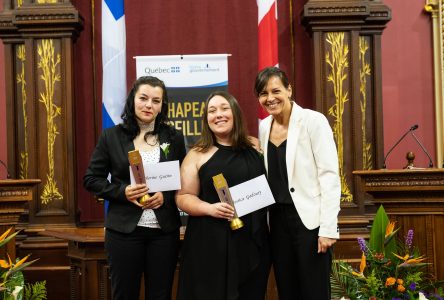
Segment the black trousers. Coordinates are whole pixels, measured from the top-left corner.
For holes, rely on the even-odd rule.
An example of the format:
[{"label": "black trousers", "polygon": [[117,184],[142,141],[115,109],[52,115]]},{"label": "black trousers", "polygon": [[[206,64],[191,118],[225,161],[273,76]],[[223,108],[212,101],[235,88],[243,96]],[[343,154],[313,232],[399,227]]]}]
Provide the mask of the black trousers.
[{"label": "black trousers", "polygon": [[330,275],[332,255],[331,249],[325,253],[317,253],[318,243],[318,234],[319,228],[312,230],[308,230],[303,224],[293,204],[274,204],[270,210],[270,225],[272,256],[277,287],[280,300],[330,300]]},{"label": "black trousers", "polygon": [[172,233],[164,233],[159,229],[146,228],[137,226],[135,230],[128,234],[122,233],[107,229],[105,236],[105,247],[110,267],[113,300],[138,300],[142,274],[144,274],[145,294],[145,299],[156,300],[170,300],[174,273],[177,263],[179,244],[179,230]]}]

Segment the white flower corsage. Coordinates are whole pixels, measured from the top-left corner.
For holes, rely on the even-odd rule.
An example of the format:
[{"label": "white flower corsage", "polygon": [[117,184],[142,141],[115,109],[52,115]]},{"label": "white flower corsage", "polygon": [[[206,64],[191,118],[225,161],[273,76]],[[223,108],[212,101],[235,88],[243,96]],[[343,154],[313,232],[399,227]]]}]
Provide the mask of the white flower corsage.
[{"label": "white flower corsage", "polygon": [[160,146],[160,147],[162,150],[165,156],[166,157],[167,157],[170,149],[169,150],[170,144],[171,143],[162,143]]}]

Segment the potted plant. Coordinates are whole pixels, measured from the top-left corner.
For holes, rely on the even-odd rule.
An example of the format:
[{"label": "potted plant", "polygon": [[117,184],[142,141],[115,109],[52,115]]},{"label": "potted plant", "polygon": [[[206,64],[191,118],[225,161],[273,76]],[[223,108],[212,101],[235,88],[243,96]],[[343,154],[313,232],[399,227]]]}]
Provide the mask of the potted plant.
[{"label": "potted plant", "polygon": [[[28,261],[29,255],[21,259],[17,258],[15,262],[11,261],[9,254],[7,258],[0,259],[0,299],[5,300],[20,300],[24,299],[29,300],[37,300],[46,299],[46,285],[45,281],[39,282],[32,284],[25,284],[24,278],[22,270],[37,260]],[[19,231],[13,233],[9,235],[12,230],[12,226],[0,236],[0,248],[5,245],[19,233]]]},{"label": "potted plant", "polygon": [[396,236],[399,228],[395,229],[396,223],[390,221],[383,207],[381,205],[375,216],[371,231],[370,238],[368,242],[362,238],[358,238],[358,243],[362,252],[360,264],[358,269],[353,268],[349,263],[338,259],[333,262],[331,278],[332,297],[339,298],[374,300],[380,299],[399,300],[407,299],[411,300],[420,299],[444,299],[442,286],[443,282],[436,282],[432,275],[426,272],[426,257],[420,254],[417,248],[412,245],[414,232],[411,228],[403,239],[397,241]]}]

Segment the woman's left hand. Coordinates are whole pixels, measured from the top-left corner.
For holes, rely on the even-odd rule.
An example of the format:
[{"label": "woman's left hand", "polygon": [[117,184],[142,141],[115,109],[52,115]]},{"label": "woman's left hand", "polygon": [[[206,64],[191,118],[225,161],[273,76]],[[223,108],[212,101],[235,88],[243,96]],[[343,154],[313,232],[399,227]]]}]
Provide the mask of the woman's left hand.
[{"label": "woman's left hand", "polygon": [[164,202],[163,192],[157,192],[152,196],[151,196],[143,206],[142,209],[156,209],[162,206]]},{"label": "woman's left hand", "polygon": [[318,253],[326,253],[328,248],[330,248],[336,241],[336,239],[329,238],[325,237],[319,237],[318,240]]}]

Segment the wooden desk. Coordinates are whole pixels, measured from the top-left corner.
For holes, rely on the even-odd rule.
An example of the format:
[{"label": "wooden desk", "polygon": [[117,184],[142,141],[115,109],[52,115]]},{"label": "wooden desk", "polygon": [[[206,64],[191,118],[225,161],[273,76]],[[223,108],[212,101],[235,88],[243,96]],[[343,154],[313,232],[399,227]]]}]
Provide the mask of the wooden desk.
[{"label": "wooden desk", "polygon": [[68,241],[68,256],[70,260],[70,300],[76,300],[80,299],[89,300],[100,300],[111,299],[109,275],[109,270],[104,249],[104,228],[79,228],[63,229],[45,230],[39,234],[59,238]]}]

